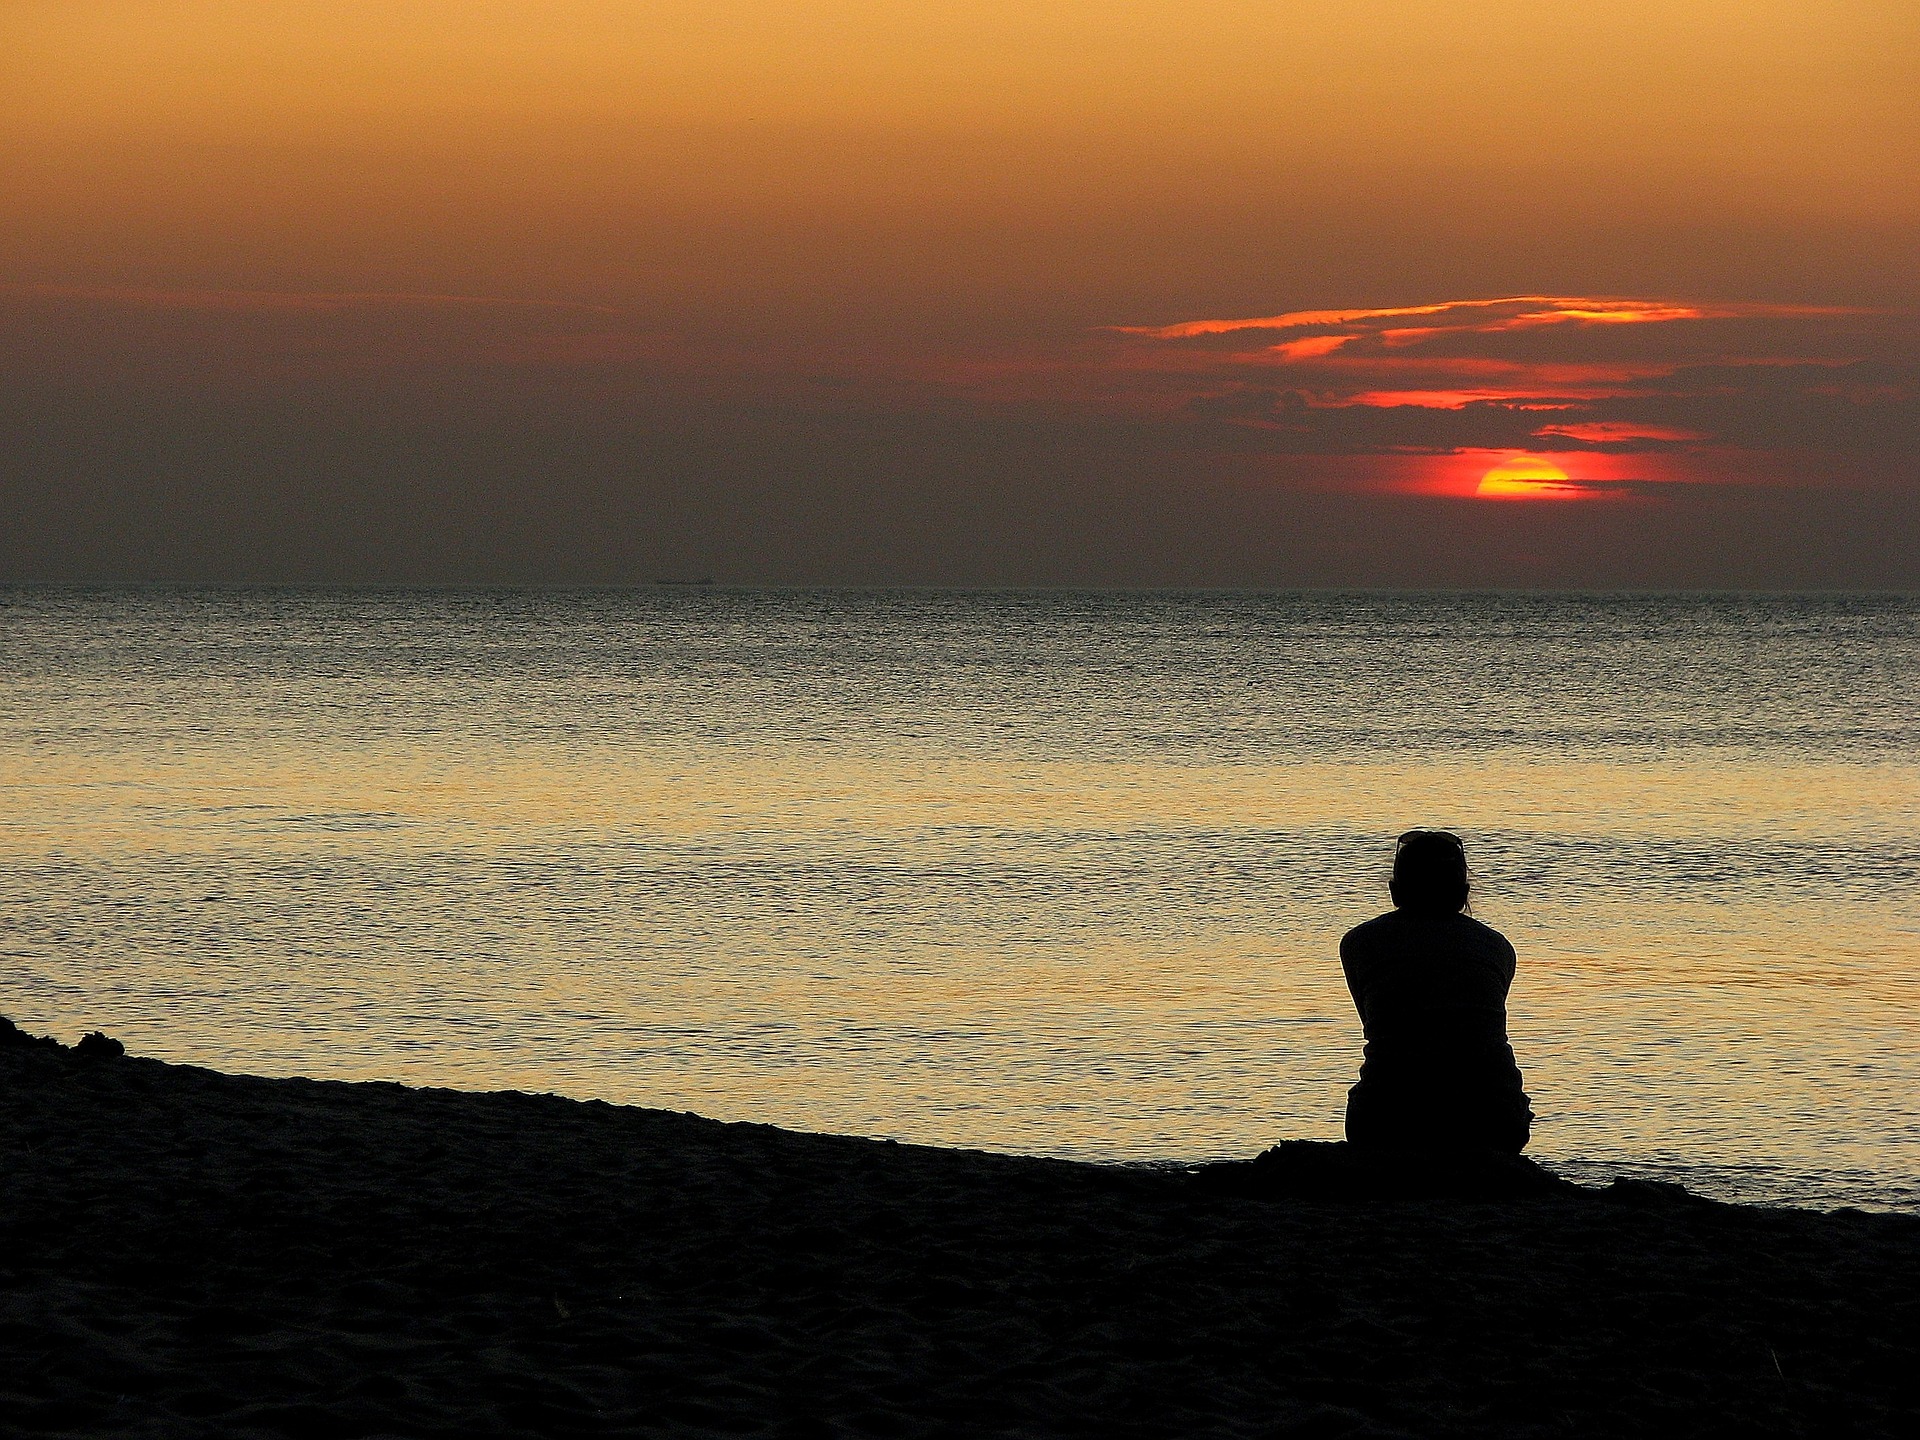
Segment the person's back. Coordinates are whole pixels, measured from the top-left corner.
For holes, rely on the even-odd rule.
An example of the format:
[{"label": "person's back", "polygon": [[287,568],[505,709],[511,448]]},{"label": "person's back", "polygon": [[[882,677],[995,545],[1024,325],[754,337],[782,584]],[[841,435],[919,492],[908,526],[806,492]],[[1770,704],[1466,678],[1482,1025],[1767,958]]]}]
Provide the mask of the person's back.
[{"label": "person's back", "polygon": [[1367,1041],[1359,1082],[1350,1092],[1346,1128],[1352,1143],[1401,1147],[1469,1146],[1519,1152],[1528,1141],[1532,1116],[1506,1032],[1505,1000],[1515,972],[1514,950],[1500,933],[1462,913],[1468,889],[1464,849],[1450,833],[1419,831],[1402,837],[1391,888],[1397,908],[1349,931],[1339,946],[1342,964]]}]

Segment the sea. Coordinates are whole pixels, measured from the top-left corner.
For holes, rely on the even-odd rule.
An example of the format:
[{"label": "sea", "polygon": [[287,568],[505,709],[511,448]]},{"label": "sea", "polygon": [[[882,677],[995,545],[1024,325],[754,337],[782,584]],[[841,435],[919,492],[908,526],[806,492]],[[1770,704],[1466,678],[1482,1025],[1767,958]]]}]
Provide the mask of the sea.
[{"label": "sea", "polygon": [[1518,949],[1509,1030],[1538,1115],[1530,1155],[1578,1181],[1653,1177],[1743,1203],[1920,1211],[1920,595],[1629,594],[769,589],[652,585],[629,589],[25,588],[0,589],[0,1014],[67,1040],[102,1029],[142,1055],[236,1072],[558,1093],[807,1130],[1129,1164],[1183,1164],[1252,1154],[1284,1138],[1337,1139],[1362,1040],[1336,957],[1340,934],[1383,910],[1394,836],[1415,825],[1457,830],[1474,869],[1472,909]]}]

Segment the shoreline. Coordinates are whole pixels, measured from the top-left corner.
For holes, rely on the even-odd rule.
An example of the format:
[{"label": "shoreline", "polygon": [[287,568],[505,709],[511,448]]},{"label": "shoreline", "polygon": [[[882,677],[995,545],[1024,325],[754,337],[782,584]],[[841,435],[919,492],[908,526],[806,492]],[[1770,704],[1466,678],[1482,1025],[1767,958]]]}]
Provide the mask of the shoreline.
[{"label": "shoreline", "polygon": [[106,1435],[1313,1435],[1904,1434],[1920,1411],[1911,1357],[1920,1333],[1920,1216],[1735,1207],[1644,1182],[1600,1191],[1563,1183],[1468,1199],[1426,1175],[1394,1199],[1324,1145],[1293,1156],[1338,1171],[1333,1188],[1258,1182],[1250,1165],[1177,1173],[801,1133],[551,1096],[413,1089],[392,1083],[267,1079],[16,1042],[1,1047],[0,1410],[32,1433]]}]

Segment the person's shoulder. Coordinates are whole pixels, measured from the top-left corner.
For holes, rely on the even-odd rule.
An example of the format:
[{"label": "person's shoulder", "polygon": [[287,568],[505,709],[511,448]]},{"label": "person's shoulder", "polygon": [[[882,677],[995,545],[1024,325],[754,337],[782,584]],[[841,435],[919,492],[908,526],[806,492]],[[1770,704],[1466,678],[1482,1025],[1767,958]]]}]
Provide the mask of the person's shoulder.
[{"label": "person's shoulder", "polygon": [[1510,941],[1499,931],[1479,920],[1464,914],[1458,917],[1479,948],[1511,958],[1516,954]]},{"label": "person's shoulder", "polygon": [[1340,943],[1340,952],[1343,957],[1358,954],[1363,954],[1377,948],[1389,939],[1393,932],[1399,928],[1400,914],[1397,910],[1386,912],[1347,931]]}]

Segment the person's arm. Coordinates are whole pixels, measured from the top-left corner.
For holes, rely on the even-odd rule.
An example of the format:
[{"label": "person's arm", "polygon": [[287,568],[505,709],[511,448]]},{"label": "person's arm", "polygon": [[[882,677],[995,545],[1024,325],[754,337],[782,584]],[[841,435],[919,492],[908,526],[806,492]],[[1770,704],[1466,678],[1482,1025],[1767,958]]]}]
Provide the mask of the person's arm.
[{"label": "person's arm", "polygon": [[1365,998],[1370,968],[1353,931],[1349,931],[1340,941],[1339,952],[1344,977],[1356,1010],[1364,1027],[1367,1020]]}]

